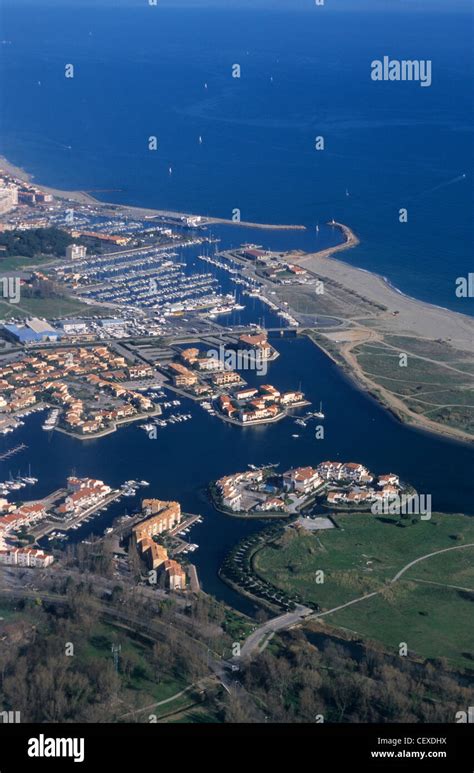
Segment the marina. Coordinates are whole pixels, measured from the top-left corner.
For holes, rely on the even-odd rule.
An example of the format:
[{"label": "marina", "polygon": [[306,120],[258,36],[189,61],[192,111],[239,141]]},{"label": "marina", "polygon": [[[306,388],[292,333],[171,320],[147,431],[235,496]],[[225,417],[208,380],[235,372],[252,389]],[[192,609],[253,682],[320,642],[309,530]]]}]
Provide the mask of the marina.
[{"label": "marina", "polygon": [[[136,497],[139,489],[150,485],[149,481],[143,480],[128,480],[118,488],[112,490],[109,494],[87,508],[67,519],[59,519],[54,516],[49,516],[39,525],[30,529],[37,542],[45,538],[56,538],[53,530],[57,530],[58,523],[61,523],[61,539],[70,539],[74,536],[70,533],[83,528],[90,523],[94,524],[100,514],[106,514],[110,507],[124,497]],[[64,497],[65,491],[61,488],[47,499],[48,506]],[[102,525],[101,534],[106,530]]]},{"label": "marina", "polygon": [[152,312],[164,321],[167,317],[186,312],[201,312],[206,311],[214,317],[232,311],[236,304],[232,296],[221,292],[218,279],[210,272],[189,272],[184,253],[192,247],[203,242],[204,238],[196,238],[181,244],[179,253],[166,247],[151,246],[108,254],[91,256],[84,260],[61,264],[58,268],[58,275],[67,283],[73,284],[80,298],[91,303],[98,302],[139,309]]},{"label": "marina", "polygon": [[[62,485],[74,458],[78,473],[91,475],[110,482],[121,496],[104,512],[98,512],[92,520],[77,524],[78,528],[67,530],[70,541],[77,541],[111,527],[111,521],[136,508],[142,490],[135,485],[142,480],[150,481],[149,490],[164,500],[181,500],[185,513],[202,513],[204,520],[197,538],[190,540],[199,544],[194,557],[203,588],[243,609],[253,608],[219,580],[217,573],[224,553],[242,536],[261,527],[259,522],[250,523],[224,517],[208,503],[203,493],[208,483],[247,465],[250,457],[255,468],[279,461],[283,469],[333,458],[359,459],[375,470],[397,469],[402,479],[409,479],[419,491],[431,491],[437,510],[473,513],[471,488],[462,471],[472,463],[472,448],[421,433],[402,425],[368,397],[346,382],[331,362],[305,338],[295,340],[277,339],[281,357],[271,363],[271,378],[285,388],[291,387],[296,371],[301,378],[302,387],[315,405],[323,403],[327,426],[324,442],[315,440],[314,433],[306,431],[293,439],[285,424],[269,424],[244,432],[230,424],[214,421],[206,410],[193,411],[193,433],[186,436],[187,455],[184,463],[183,432],[165,432],[162,443],[151,442],[145,433],[131,427],[86,447],[67,435],[54,433],[46,457],[40,416],[32,416],[20,431],[28,442],[28,452],[35,475],[40,481],[35,487],[35,499]],[[193,410],[191,401],[180,396],[180,413]],[[360,437],[374,437],[374,442],[360,446]],[[51,530],[65,531],[63,524],[51,524]],[[248,380],[258,383],[258,375],[248,372]],[[435,473],[441,464],[445,472],[442,477]],[[344,430],[350,420],[352,429],[350,433]],[[341,406],[338,411],[328,409],[335,404]],[[126,480],[126,488],[120,489]]]}]

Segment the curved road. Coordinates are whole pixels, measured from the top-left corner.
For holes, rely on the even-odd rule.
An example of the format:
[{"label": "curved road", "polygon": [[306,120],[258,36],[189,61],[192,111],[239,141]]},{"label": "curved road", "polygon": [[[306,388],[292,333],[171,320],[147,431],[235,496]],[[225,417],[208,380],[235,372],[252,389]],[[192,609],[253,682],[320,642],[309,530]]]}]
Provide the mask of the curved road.
[{"label": "curved road", "polygon": [[[268,621],[254,631],[243,643],[240,657],[248,657],[256,652],[262,652],[268,640],[268,636],[278,631],[287,629],[299,623],[304,619],[314,619],[328,615],[359,602],[380,594],[382,589],[369,593],[326,611],[318,613],[310,613],[308,608],[300,607],[292,613],[286,613]],[[474,542],[464,545],[458,545],[432,552],[422,556],[408,563],[390,580],[390,584],[397,582],[411,567],[420,562],[439,554],[465,548],[474,547]],[[237,662],[239,657],[232,659]]]}]

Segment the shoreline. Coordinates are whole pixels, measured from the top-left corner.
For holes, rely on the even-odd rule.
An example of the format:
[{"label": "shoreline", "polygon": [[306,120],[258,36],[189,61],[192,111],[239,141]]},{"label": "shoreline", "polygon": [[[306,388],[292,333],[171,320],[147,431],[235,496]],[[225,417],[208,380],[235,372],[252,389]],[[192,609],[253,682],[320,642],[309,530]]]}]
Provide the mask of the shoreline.
[{"label": "shoreline", "polygon": [[[236,221],[229,219],[171,210],[164,210],[111,202],[103,201],[86,192],[78,190],[65,190],[46,186],[38,182],[33,174],[9,161],[6,157],[0,154],[0,171],[16,177],[27,183],[36,185],[46,192],[58,198],[105,208],[112,207],[126,212],[143,213],[156,217],[160,216],[187,217],[202,217],[209,224],[217,223],[239,227],[246,227],[267,230],[307,230],[307,226],[296,224],[268,224],[249,221]],[[336,253],[344,251],[360,245],[361,241],[353,229],[345,224],[332,220],[325,224],[341,231],[346,240],[339,244],[313,253],[292,254],[290,250],[289,257],[296,265],[308,260],[329,258]],[[337,260],[340,264],[364,273],[371,277],[377,278],[395,293],[416,303],[423,304],[454,314],[458,314],[462,317],[471,317],[460,312],[453,311],[448,308],[427,302],[405,293],[392,283],[388,277],[371,270],[354,266],[341,260]]]},{"label": "shoreline", "polygon": [[[345,238],[343,242],[316,252],[290,255],[291,262],[304,268],[311,274],[330,280],[376,304],[384,304],[386,311],[374,318],[375,325],[366,326],[367,311],[358,316],[333,313],[350,330],[359,332],[366,341],[383,340],[385,335],[414,337],[429,342],[440,340],[440,334],[450,344],[450,348],[474,357],[474,320],[471,316],[409,296],[394,286],[387,277],[351,264],[333,256],[360,244],[360,239],[350,227],[333,219],[327,225],[339,230]],[[474,434],[430,419],[411,410],[402,399],[373,379],[362,370],[353,351],[363,340],[351,343],[343,339],[337,357],[321,342],[308,335],[311,341],[348,375],[355,386],[373,398],[396,418],[411,427],[466,444],[474,441]],[[148,213],[149,217],[166,216],[180,217],[186,214],[103,202],[83,192],[59,190],[42,186],[26,171],[0,156],[0,168],[20,180],[39,186],[56,197],[106,209],[111,206],[118,212],[137,214]],[[275,225],[234,221],[221,218],[205,218],[204,226],[216,223],[269,230],[305,230],[306,226],[290,225]],[[245,425],[218,415],[221,420],[241,426],[250,426],[269,421],[253,422]],[[312,330],[309,321],[302,330]],[[328,343],[333,339],[329,333]],[[90,436],[80,439],[94,439]],[[281,420],[285,415],[276,418]]]},{"label": "shoreline", "polygon": [[342,368],[341,363],[335,358],[334,354],[323,345],[312,337],[309,332],[301,332],[301,335],[305,335],[310,341],[315,346],[327,356],[349,381],[352,387],[358,390],[365,396],[371,399],[391,415],[393,419],[411,429],[431,435],[435,435],[470,448],[474,442],[474,438],[471,434],[437,423],[413,413],[407,408],[400,407],[398,400],[390,397],[391,393],[384,390],[377,382],[373,382],[364,377],[368,384],[364,384],[364,378],[359,378],[358,374],[344,358],[347,369]]},{"label": "shoreline", "polygon": [[84,191],[76,190],[64,190],[44,185],[23,168],[13,164],[4,156],[0,154],[0,171],[12,176],[23,182],[37,186],[45,192],[59,199],[75,202],[82,205],[100,207],[106,209],[113,208],[146,218],[165,217],[177,218],[184,217],[201,217],[204,221],[202,225],[218,224],[269,230],[307,230],[306,226],[295,224],[268,224],[249,221],[235,221],[230,219],[172,210],[165,210],[104,201]]}]

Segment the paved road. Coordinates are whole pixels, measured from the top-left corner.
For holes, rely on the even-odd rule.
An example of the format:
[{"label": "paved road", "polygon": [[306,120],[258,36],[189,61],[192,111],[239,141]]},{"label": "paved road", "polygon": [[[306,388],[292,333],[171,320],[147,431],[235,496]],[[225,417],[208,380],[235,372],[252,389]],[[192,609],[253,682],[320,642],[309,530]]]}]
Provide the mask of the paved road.
[{"label": "paved road", "polygon": [[[313,612],[310,608],[302,606],[298,606],[295,611],[286,613],[267,621],[253,632],[245,641],[241,649],[240,658],[244,658],[248,657],[256,651],[262,651],[262,640],[264,640],[278,631],[287,629],[300,622]],[[238,662],[239,658],[234,658],[234,662]]]}]

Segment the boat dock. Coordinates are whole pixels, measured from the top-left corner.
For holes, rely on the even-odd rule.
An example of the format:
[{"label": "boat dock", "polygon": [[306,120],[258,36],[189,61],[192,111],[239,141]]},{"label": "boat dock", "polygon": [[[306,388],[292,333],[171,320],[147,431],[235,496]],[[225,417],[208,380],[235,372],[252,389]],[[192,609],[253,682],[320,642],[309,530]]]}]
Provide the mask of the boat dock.
[{"label": "boat dock", "polygon": [[173,537],[177,535],[186,528],[188,528],[198,521],[202,516],[197,515],[193,514],[183,514],[184,518],[176,527],[169,531],[169,535]]},{"label": "boat dock", "polygon": [[89,517],[118,499],[123,495],[123,491],[120,489],[114,491],[106,497],[85,510],[70,521],[64,524],[63,529],[67,531],[76,527]]},{"label": "boat dock", "polygon": [[[41,525],[32,529],[30,533],[38,540],[42,538],[59,527],[62,532],[66,532],[79,526],[82,522],[101,509],[107,506],[122,496],[122,490],[115,490],[109,495],[71,519],[66,521],[49,516]],[[65,489],[60,489],[51,494],[43,500],[39,500],[47,507],[50,507],[58,500],[64,497],[67,493]]]},{"label": "boat dock", "polygon": [[0,454],[0,461],[3,461],[10,458],[17,453],[27,448],[27,445],[22,443],[8,450],[7,451]]}]

